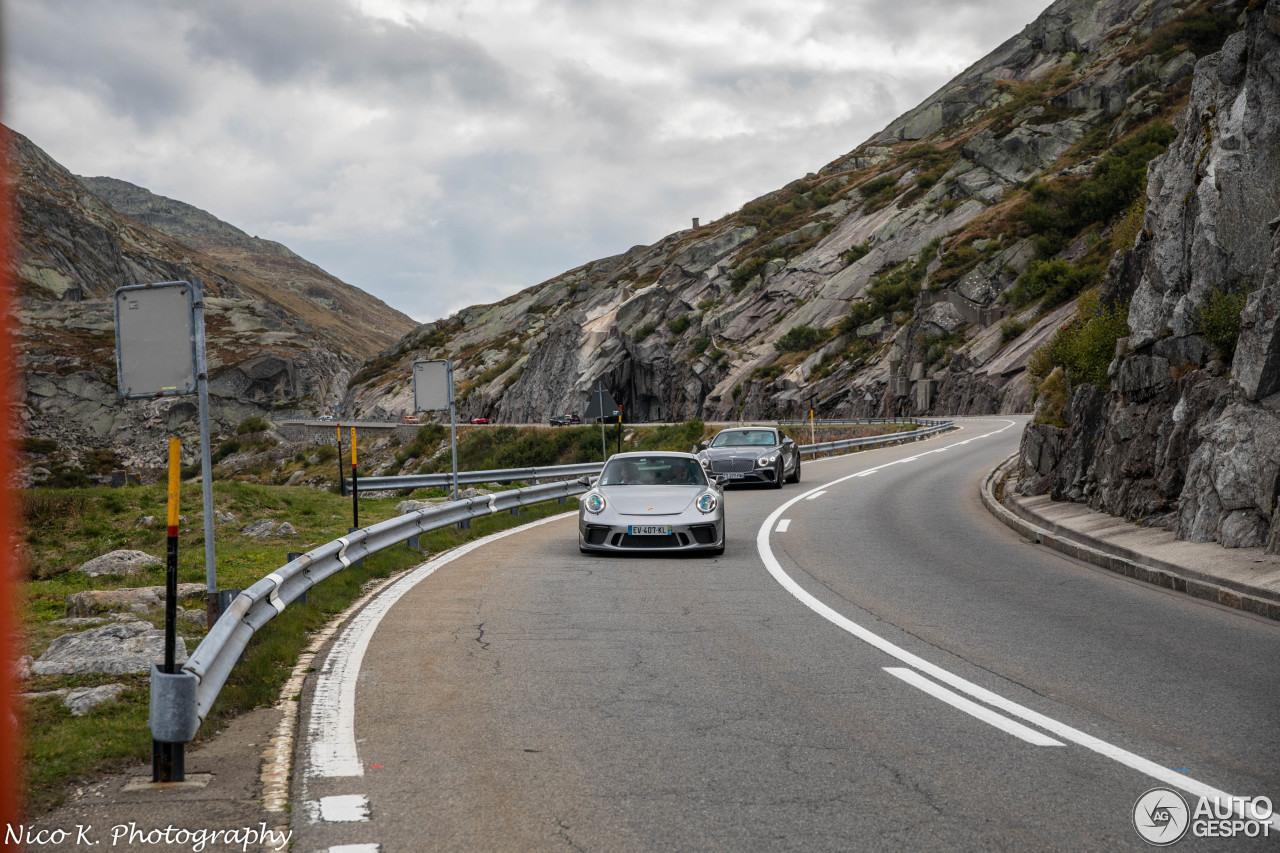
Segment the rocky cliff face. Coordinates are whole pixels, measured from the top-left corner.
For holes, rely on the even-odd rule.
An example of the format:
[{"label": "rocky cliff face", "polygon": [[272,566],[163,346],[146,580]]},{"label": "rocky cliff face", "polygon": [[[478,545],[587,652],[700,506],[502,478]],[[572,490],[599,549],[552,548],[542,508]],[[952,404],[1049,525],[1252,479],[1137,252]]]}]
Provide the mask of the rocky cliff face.
[{"label": "rocky cliff face", "polygon": [[[119,286],[202,277],[207,295],[206,326],[214,436],[231,433],[244,418],[282,411],[323,412],[345,392],[346,381],[368,351],[389,342],[414,325],[410,319],[324,273],[281,247],[255,240],[199,211],[129,187],[128,192],[143,201],[132,207],[162,225],[181,214],[191,227],[172,236],[119,212],[24,137],[5,130],[19,231],[19,251],[13,260],[21,297],[17,310],[19,354],[26,389],[21,414],[27,446],[27,482],[38,482],[52,471],[98,471],[118,466],[153,467],[162,464],[169,436],[198,436],[194,397],[148,402],[120,400],[116,391],[113,292]],[[200,451],[196,440],[183,442],[188,461]],[[339,330],[353,326],[365,329],[365,334],[341,336]],[[120,185],[104,187],[117,197]],[[153,213],[166,204],[169,214]]]},{"label": "rocky cliff face", "polygon": [[[1098,281],[1114,248],[1120,211],[1105,206],[1067,217],[1047,235],[1040,223],[1059,195],[1040,196],[1036,187],[1104,183],[1113,147],[1176,115],[1184,105],[1196,56],[1215,50],[1237,23],[1242,5],[1138,0],[1058,0],[1036,22],[850,154],[716,222],[580,267],[492,306],[478,306],[416,330],[364,366],[350,388],[345,407],[361,415],[395,415],[410,410],[410,364],[418,358],[453,358],[464,414],[537,422],[554,412],[581,409],[596,380],[605,381],[631,421],[799,416],[812,405],[820,415],[863,415],[882,411],[974,413],[1027,410],[1032,400],[1025,370],[1029,356],[1072,314],[1075,294]],[[1046,302],[1044,269],[1063,279]],[[1140,193],[1136,183],[1112,194],[1126,204]]]},{"label": "rocky cliff face", "polygon": [[1178,139],[1150,171],[1144,227],[1133,250],[1113,267],[1107,285],[1109,298],[1120,304],[1129,299],[1128,337],[1121,341],[1104,389],[1087,383],[1073,390],[1065,427],[1043,424],[1028,428],[1021,449],[1027,489],[1089,504],[1107,512],[1169,528],[1191,542],[1217,541],[1228,547],[1266,545],[1274,554],[1280,546],[1277,496],[1280,491],[1280,197],[1280,2],[1250,3],[1245,30],[1231,36],[1220,51],[1197,62],[1189,103],[1178,121]]}]

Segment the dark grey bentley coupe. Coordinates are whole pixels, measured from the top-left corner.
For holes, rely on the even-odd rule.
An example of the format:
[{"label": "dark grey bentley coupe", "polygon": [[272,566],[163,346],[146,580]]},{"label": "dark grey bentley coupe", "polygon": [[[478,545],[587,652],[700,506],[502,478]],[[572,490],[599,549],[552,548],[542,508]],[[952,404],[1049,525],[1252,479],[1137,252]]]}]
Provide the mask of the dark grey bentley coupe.
[{"label": "dark grey bentley coupe", "polygon": [[709,442],[705,441],[694,451],[703,466],[712,476],[727,478],[727,482],[765,483],[781,489],[783,482],[800,482],[801,462],[798,447],[792,439],[783,435],[778,429],[770,427],[743,427],[722,430]]}]

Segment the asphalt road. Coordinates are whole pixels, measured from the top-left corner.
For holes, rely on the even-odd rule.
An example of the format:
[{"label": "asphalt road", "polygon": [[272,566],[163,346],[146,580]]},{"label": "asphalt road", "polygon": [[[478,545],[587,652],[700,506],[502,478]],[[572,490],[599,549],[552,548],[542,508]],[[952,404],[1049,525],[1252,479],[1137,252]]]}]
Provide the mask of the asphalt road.
[{"label": "asphalt road", "polygon": [[[480,546],[422,577],[379,617],[367,609],[308,683],[294,783],[296,850],[321,850],[343,844],[378,844],[381,850],[1146,850],[1131,821],[1138,796],[1175,778],[1189,788],[1280,800],[1280,625],[1103,572],[1019,539],[985,512],[977,493],[983,475],[1016,447],[1021,424],[994,418],[963,421],[963,429],[929,441],[804,464],[802,483],[782,489],[731,489],[726,499],[730,543],[723,558],[591,557],[577,553],[574,519],[553,520]],[[1274,827],[1270,841],[1184,838],[1177,850],[1268,849],[1280,838]]]}]

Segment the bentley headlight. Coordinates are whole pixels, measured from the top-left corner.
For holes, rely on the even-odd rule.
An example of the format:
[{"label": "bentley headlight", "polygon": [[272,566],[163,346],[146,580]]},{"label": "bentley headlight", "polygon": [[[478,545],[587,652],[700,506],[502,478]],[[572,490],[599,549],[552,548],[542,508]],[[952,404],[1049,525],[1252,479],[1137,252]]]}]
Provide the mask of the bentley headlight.
[{"label": "bentley headlight", "polygon": [[713,512],[717,507],[718,501],[715,495],[710,493],[704,493],[698,499],[696,504],[699,511],[705,514]]},{"label": "bentley headlight", "polygon": [[606,508],[606,501],[602,495],[598,493],[592,493],[585,498],[585,507],[587,511],[593,514],[599,514]]},{"label": "bentley headlight", "polygon": [[762,456],[757,459],[757,463],[758,467],[768,467],[774,464],[777,457],[775,456]]}]

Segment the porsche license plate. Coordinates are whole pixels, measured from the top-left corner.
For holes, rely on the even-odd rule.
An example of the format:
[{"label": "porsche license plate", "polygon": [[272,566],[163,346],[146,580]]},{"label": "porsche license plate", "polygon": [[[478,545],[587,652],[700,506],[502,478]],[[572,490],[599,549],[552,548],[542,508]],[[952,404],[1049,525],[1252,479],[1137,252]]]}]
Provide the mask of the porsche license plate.
[{"label": "porsche license plate", "polygon": [[668,525],[632,525],[628,527],[628,534],[633,536],[642,535],[672,535],[672,528]]}]

